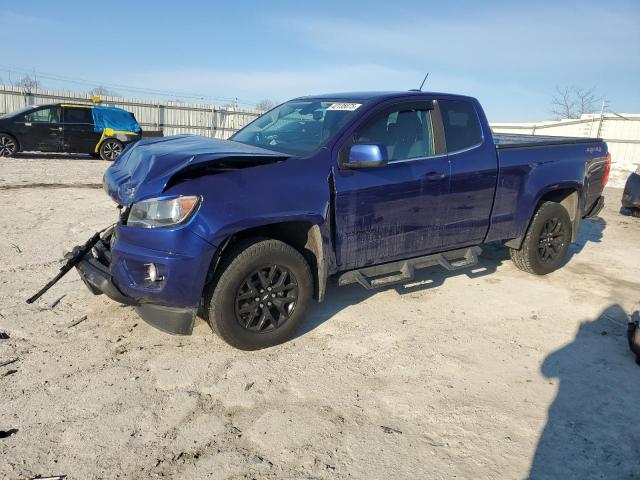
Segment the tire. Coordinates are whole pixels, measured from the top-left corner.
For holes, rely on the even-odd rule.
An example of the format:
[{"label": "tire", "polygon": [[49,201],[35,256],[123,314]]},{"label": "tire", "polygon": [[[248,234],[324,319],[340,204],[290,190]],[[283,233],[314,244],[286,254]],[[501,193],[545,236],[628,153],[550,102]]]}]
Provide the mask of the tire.
[{"label": "tire", "polygon": [[290,245],[275,239],[257,238],[239,242],[223,260],[212,284],[213,291],[205,295],[205,302],[208,302],[208,319],[213,331],[230,345],[242,350],[255,350],[274,346],[289,339],[305,315],[312,296],[313,284],[310,268],[303,256]]},{"label": "tire", "polygon": [[558,269],[563,265],[572,237],[572,224],[567,210],[560,204],[553,202],[545,202],[537,210],[530,224],[520,249],[510,249],[510,257],[517,268],[526,272],[538,275],[545,275]]},{"label": "tire", "polygon": [[636,218],[640,218],[640,208],[634,208],[632,209],[631,210],[631,216],[635,217]]},{"label": "tire", "polygon": [[115,161],[122,152],[123,148],[123,143],[116,139],[110,138],[107,139],[100,145],[99,152],[101,158],[106,161]]},{"label": "tire", "polygon": [[0,135],[0,157],[12,157],[18,150],[18,143],[16,139],[10,135],[2,133]]}]

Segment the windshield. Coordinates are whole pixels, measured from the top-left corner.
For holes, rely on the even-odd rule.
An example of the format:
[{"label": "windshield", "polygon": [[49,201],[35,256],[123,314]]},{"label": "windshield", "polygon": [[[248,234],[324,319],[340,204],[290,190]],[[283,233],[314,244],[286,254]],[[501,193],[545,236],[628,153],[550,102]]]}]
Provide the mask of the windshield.
[{"label": "windshield", "polygon": [[16,111],[6,113],[2,115],[0,115],[0,119],[8,118],[30,110],[34,108],[36,106],[30,105],[22,108]]},{"label": "windshield", "polygon": [[323,100],[306,99],[289,101],[264,114],[232,136],[231,140],[277,151],[292,155],[306,155],[312,153],[337,132],[362,104],[362,102],[353,102],[346,100]]}]

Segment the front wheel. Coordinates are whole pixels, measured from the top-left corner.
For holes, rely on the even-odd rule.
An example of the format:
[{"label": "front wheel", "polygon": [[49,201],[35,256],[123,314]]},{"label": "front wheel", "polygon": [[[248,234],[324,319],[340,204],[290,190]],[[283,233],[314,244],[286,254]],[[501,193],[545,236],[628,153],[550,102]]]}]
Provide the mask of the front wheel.
[{"label": "front wheel", "polygon": [[520,249],[510,249],[510,256],[516,267],[524,271],[538,275],[543,275],[553,272],[562,266],[572,239],[572,224],[567,210],[560,204],[553,202],[545,202],[539,208],[534,215]]},{"label": "front wheel", "polygon": [[221,338],[234,347],[244,350],[254,350],[277,345],[289,339],[305,314],[312,296],[313,286],[309,265],[301,254],[288,244],[275,239],[251,239],[237,244],[220,266],[219,272],[213,283],[214,287],[212,294],[208,295],[209,307],[208,316],[211,327]]},{"label": "front wheel", "polygon": [[15,139],[11,136],[7,134],[0,134],[0,157],[11,157],[16,153],[17,149],[17,143]]},{"label": "front wheel", "polygon": [[123,148],[123,144],[119,140],[115,139],[106,139],[101,145],[99,150],[100,156],[103,160],[110,161],[115,161],[122,152]]}]

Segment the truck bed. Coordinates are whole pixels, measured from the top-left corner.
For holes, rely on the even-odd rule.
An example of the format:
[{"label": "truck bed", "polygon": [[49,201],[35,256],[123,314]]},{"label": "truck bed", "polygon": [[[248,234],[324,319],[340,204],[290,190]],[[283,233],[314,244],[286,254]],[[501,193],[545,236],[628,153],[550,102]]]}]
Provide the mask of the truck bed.
[{"label": "truck bed", "polygon": [[537,147],[559,145],[566,145],[586,143],[602,142],[601,138],[575,137],[551,136],[516,134],[493,133],[493,138],[497,150],[530,147]]}]

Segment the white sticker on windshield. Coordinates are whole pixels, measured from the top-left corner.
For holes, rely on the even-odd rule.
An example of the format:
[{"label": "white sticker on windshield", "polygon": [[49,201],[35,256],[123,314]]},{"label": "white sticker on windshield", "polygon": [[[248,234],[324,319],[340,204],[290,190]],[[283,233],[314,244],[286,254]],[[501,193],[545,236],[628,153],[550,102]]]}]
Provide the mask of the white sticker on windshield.
[{"label": "white sticker on windshield", "polygon": [[355,103],[333,103],[326,109],[329,111],[353,111],[355,110],[363,104]]}]

